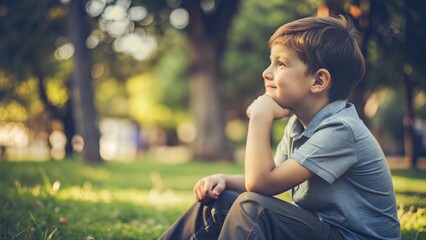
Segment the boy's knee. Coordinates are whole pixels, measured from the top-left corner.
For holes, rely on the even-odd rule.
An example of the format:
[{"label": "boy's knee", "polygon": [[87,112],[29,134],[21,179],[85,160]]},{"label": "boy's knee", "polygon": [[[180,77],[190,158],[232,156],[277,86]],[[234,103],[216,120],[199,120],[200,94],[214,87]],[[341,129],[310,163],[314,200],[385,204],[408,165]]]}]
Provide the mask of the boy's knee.
[{"label": "boy's knee", "polygon": [[242,202],[252,203],[256,203],[261,204],[269,198],[271,197],[264,195],[253,192],[243,192],[238,196],[237,201]]},{"label": "boy's knee", "polygon": [[254,217],[258,216],[265,208],[265,203],[267,198],[270,198],[267,196],[252,192],[245,192],[241,194],[240,194],[236,201],[235,201],[233,209],[238,209],[241,213]]}]

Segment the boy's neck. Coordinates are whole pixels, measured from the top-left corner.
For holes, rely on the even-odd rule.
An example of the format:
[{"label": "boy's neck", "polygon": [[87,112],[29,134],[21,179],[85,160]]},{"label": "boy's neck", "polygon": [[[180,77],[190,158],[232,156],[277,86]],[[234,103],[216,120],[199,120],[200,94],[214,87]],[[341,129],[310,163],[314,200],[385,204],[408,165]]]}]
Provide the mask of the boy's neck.
[{"label": "boy's neck", "polygon": [[295,109],[294,112],[297,117],[305,129],[306,129],[309,124],[318,112],[329,103],[328,98],[320,98],[322,99],[317,99],[305,105],[300,107],[300,109]]}]

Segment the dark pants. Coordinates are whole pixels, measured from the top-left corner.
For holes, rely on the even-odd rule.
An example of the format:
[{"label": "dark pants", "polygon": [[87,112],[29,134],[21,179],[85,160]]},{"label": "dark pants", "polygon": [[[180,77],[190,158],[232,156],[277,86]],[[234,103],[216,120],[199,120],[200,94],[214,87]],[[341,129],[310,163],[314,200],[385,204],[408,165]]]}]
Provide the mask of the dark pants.
[{"label": "dark pants", "polygon": [[227,240],[238,239],[324,239],[330,240],[343,238],[336,228],[322,221],[307,211],[297,206],[273,197],[263,195],[250,192],[245,192],[241,194],[230,191],[223,191],[218,200],[210,202],[206,204],[200,203],[196,203],[169,228],[159,239],[168,239],[172,240],[189,239],[223,239]]}]

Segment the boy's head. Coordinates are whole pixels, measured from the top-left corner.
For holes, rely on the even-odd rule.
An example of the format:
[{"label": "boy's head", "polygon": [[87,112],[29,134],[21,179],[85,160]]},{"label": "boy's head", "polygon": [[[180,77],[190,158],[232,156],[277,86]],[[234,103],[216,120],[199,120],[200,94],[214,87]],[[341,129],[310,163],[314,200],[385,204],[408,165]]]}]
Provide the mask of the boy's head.
[{"label": "boy's head", "polygon": [[269,41],[269,46],[271,47],[276,44],[282,44],[295,50],[302,61],[306,64],[308,71],[306,74],[311,74],[322,68],[327,69],[331,76],[331,80],[332,84],[328,96],[330,102],[337,100],[346,100],[356,85],[363,77],[365,70],[365,64],[364,59],[356,41],[358,37],[358,33],[353,25],[343,17],[339,16],[338,18],[330,17],[311,17],[297,20],[286,24],[280,27],[271,37]]}]

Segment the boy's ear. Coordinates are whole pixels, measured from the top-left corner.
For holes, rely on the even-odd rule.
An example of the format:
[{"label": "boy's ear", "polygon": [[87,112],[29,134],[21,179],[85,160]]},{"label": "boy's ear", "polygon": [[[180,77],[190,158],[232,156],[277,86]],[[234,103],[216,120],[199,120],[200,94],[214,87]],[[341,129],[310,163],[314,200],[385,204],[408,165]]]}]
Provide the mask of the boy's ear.
[{"label": "boy's ear", "polygon": [[328,91],[331,86],[332,82],[331,81],[331,75],[327,69],[322,68],[318,70],[317,71],[314,75],[315,79],[313,84],[311,87],[312,92],[317,93],[323,92],[324,91]]}]

